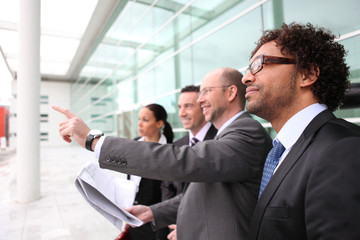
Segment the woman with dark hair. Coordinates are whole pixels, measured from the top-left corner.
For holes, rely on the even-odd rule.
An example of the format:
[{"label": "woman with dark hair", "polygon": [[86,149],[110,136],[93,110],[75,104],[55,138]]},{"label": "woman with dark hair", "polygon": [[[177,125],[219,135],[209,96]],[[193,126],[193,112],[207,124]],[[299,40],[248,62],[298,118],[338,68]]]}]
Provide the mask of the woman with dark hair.
[{"label": "woman with dark hair", "polygon": [[[141,112],[144,117],[145,112],[147,112],[151,115],[156,119],[157,124],[160,124],[160,131],[154,133],[153,137],[158,137],[160,138],[162,133],[164,135],[166,139],[166,143],[172,143],[174,135],[173,134],[172,128],[168,122],[167,121],[167,113],[166,111],[161,105],[157,104],[149,104],[140,110],[139,117],[139,125],[138,123],[139,131],[139,136],[143,136],[146,138],[150,137],[149,136],[145,136],[144,134],[140,132],[141,127],[140,125],[141,121],[140,116]],[[154,141],[157,142],[159,141]]]},{"label": "woman with dark hair", "polygon": [[[157,142],[161,144],[172,143],[173,141],[173,133],[172,128],[167,121],[167,112],[160,104],[149,104],[142,108],[139,113],[138,132],[140,137],[133,139],[138,141]],[[143,205],[151,205],[161,201],[161,181],[139,177],[140,176],[128,175],[128,179],[135,181],[138,187],[138,191],[136,195],[134,205],[140,204]],[[131,240],[166,240],[169,232],[168,227],[154,232],[152,229],[151,223],[148,223],[136,228],[128,228],[129,234]],[[117,239],[120,239],[121,233]]]}]

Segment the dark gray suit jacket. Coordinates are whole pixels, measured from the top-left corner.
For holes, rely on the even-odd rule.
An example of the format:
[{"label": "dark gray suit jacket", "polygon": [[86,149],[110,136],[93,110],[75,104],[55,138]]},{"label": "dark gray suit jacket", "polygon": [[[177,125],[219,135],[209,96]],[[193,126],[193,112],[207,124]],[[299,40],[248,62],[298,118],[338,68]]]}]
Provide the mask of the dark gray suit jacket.
[{"label": "dark gray suit jacket", "polygon": [[255,209],[250,228],[249,239],[273,240],[271,239],[284,240],[342,239],[351,240],[360,239],[360,127],[337,118],[329,111],[325,110],[312,120],[277,170],[262,194]]},{"label": "dark gray suit jacket", "polygon": [[222,239],[233,240],[244,239],[247,235],[251,215],[256,202],[264,162],[268,152],[272,146],[271,140],[263,127],[247,113],[243,113],[221,132],[216,139],[201,142],[193,147],[187,146],[177,147],[171,144],[162,144],[147,142],[137,142],[120,138],[106,137],[101,150],[99,161],[100,167],[144,177],[172,181],[193,182],[186,192],[187,197],[182,199],[178,212],[177,227],[178,240],[187,240],[191,239],[202,240],[217,240]]},{"label": "dark gray suit jacket", "polygon": [[[158,226],[167,226],[171,224],[176,224],[177,212],[181,200],[183,196],[183,191],[186,183],[186,188],[192,183],[174,182],[166,182],[168,186],[172,183],[178,187],[181,192],[178,194],[172,195],[172,197],[167,200],[150,206],[154,216],[156,229],[158,229],[157,225]],[[204,140],[212,140],[216,136],[217,130],[212,124],[204,138]],[[187,135],[180,139],[173,143],[177,146],[189,145],[189,133]]]},{"label": "dark gray suit jacket", "polygon": [[[161,195],[162,201],[165,201],[174,197],[179,194],[183,194],[182,193],[184,189],[185,183],[183,182],[166,181],[162,181],[161,184],[161,191],[162,197]],[[176,146],[180,146],[178,147],[185,145],[189,143],[189,134],[186,134],[186,135],[173,143]]]}]

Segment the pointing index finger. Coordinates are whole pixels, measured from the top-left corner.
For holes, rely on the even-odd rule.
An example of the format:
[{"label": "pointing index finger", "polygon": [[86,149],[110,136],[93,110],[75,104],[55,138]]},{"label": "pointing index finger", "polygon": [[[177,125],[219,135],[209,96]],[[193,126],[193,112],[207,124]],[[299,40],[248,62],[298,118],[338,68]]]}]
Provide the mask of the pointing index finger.
[{"label": "pointing index finger", "polygon": [[69,119],[77,116],[74,114],[69,110],[65,108],[57,106],[52,106],[52,107],[54,110],[59,112],[63,114]]}]

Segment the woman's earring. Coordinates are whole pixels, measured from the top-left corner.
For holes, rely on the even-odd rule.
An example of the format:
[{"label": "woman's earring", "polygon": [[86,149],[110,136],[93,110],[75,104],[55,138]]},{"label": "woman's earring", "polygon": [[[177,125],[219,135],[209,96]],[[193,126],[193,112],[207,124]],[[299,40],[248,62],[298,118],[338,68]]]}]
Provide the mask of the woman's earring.
[{"label": "woman's earring", "polygon": [[163,134],[165,125],[164,123],[160,128],[160,133]]}]

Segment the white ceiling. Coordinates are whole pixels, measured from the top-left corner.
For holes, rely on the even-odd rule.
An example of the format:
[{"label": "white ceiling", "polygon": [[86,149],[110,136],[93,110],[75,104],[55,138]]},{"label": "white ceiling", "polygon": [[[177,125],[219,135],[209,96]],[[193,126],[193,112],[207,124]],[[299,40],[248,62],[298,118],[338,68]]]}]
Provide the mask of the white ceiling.
[{"label": "white ceiling", "polygon": [[[121,57],[129,55],[120,51],[139,49],[139,56],[146,58],[166,45],[166,42],[162,42],[157,45],[146,44],[146,33],[150,29],[146,20],[141,20],[141,16],[155,5],[158,11],[164,11],[157,16],[168,17],[191,1],[185,0],[171,0],[167,1],[149,0],[41,0],[40,68],[42,80],[61,80],[68,81],[77,78],[80,71],[85,69],[84,77],[87,71],[93,75],[102,71],[110,72],[114,72],[118,67]],[[350,38],[359,35],[358,25],[353,23],[358,22],[358,14],[359,5],[356,0],[348,0],[345,4],[339,1],[339,6],[333,6],[323,14],[316,12],[319,8],[314,7],[314,13],[305,15],[293,3],[288,6],[284,4],[287,19],[293,19],[309,21],[332,28],[336,34],[340,34],[342,39]],[[18,60],[18,36],[19,0],[0,0],[0,45],[1,51],[11,71],[16,75]],[[193,4],[191,13],[203,25],[220,14],[228,8],[221,10],[224,5],[233,6],[238,1],[230,0],[214,0],[210,1],[199,1]],[[169,34],[156,38],[164,41],[173,35]],[[321,7],[325,6],[326,0],[322,0],[315,4]],[[323,15],[342,16],[341,21],[337,18],[328,18]],[[128,68],[122,66],[121,70],[126,72]],[[126,36],[131,31],[131,38]],[[89,60],[88,67],[83,68]],[[128,9],[133,6],[132,12]],[[115,27],[110,28],[111,23]],[[187,25],[183,26],[186,31]],[[299,4],[303,2],[294,1]],[[330,10],[336,11],[332,14]],[[353,53],[354,57],[359,55]],[[133,15],[133,19],[128,15]],[[115,15],[120,17],[115,19]]]},{"label": "white ceiling", "polygon": [[[69,80],[75,76],[84,63],[87,56],[86,52],[93,46],[98,36],[106,24],[109,17],[115,7],[119,2],[115,0],[41,0],[41,27],[40,50],[40,70],[42,79],[61,80]],[[19,0],[0,0],[0,47],[11,71],[16,74],[17,70],[19,50],[18,39]]]}]

